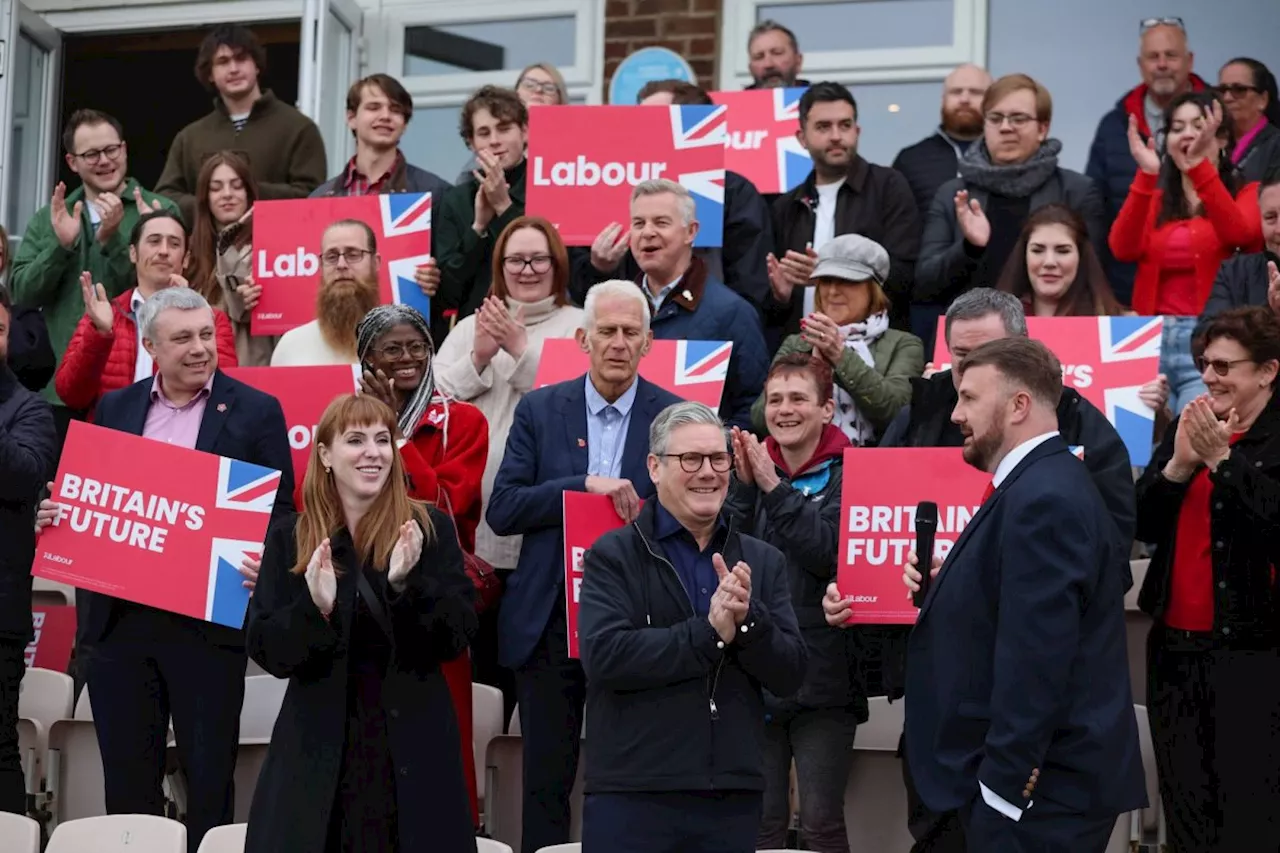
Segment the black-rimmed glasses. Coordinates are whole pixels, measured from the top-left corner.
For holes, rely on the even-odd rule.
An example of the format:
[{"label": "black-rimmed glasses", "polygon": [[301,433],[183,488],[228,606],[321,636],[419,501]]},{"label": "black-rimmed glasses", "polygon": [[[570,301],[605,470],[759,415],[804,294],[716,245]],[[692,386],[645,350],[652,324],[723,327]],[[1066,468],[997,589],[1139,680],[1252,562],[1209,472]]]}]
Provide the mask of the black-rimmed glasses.
[{"label": "black-rimmed glasses", "polygon": [[675,458],[679,460],[681,468],[687,473],[698,473],[702,468],[705,460],[709,461],[713,471],[719,473],[727,472],[733,464],[732,454],[728,452],[721,452],[710,454],[691,452],[678,454],[661,454],[665,458]]},{"label": "black-rimmed glasses", "polygon": [[1207,360],[1203,356],[1195,358],[1195,364],[1198,370],[1202,375],[1209,366],[1219,376],[1227,376],[1233,366],[1239,364],[1253,362],[1253,359],[1238,359],[1234,360],[1220,359]]},{"label": "black-rimmed glasses", "polygon": [[339,259],[345,260],[348,266],[353,266],[361,261],[365,256],[374,254],[373,250],[350,248],[342,251],[336,250],[329,250],[321,255],[321,260],[324,265],[329,267],[333,267],[337,266]]},{"label": "black-rimmed glasses", "polygon": [[80,159],[89,165],[96,165],[104,155],[110,161],[114,161],[118,159],[124,147],[124,142],[112,145],[106,146],[100,149],[91,149],[87,151],[73,154],[75,157]]},{"label": "black-rimmed glasses", "polygon": [[528,258],[516,256],[504,256],[503,261],[504,269],[515,276],[522,273],[527,266],[536,274],[544,274],[552,268],[552,258],[547,255],[539,255]]}]

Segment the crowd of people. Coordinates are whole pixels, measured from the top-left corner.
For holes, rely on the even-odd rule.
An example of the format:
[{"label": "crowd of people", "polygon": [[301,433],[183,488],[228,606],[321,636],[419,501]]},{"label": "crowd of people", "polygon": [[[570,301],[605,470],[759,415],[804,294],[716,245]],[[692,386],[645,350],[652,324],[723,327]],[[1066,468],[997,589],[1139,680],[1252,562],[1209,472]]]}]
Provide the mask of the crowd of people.
[{"label": "crowd of people", "polygon": [[[471,734],[471,681],[499,686],[524,738],[522,850],[570,841],[572,792],[590,715],[583,838],[587,851],[748,851],[787,843],[794,762],[804,849],[850,853],[843,805],[855,734],[874,695],[908,699],[903,765],[915,851],[1100,851],[1118,815],[1146,803],[1122,624],[1131,553],[1154,547],[1139,602],[1155,618],[1148,649],[1149,714],[1171,847],[1181,853],[1280,849],[1280,705],[1258,689],[1280,677],[1274,540],[1280,520],[1280,402],[1280,96],[1274,74],[1254,58],[1231,59],[1212,85],[1194,74],[1188,33],[1180,18],[1149,18],[1138,25],[1140,82],[1101,119],[1084,174],[1060,166],[1051,93],[1031,76],[959,66],[944,81],[939,129],[883,167],[861,158],[855,94],[839,82],[806,82],[795,34],[770,20],[753,29],[748,47],[756,87],[805,86],[796,131],[814,166],[799,187],[769,197],[736,172],[726,172],[722,247],[694,249],[699,226],[690,192],[672,180],[645,180],[590,246],[567,247],[552,222],[525,212],[529,110],[568,102],[559,71],[541,63],[466,100],[457,129],[475,158],[453,182],[413,165],[399,144],[414,113],[411,95],[386,73],[353,82],[345,101],[356,154],[329,179],[317,126],[264,87],[265,51],[245,27],[217,26],[200,45],[194,73],[215,96],[215,109],[177,134],[154,192],[130,177],[124,127],[87,104],[70,114],[61,142],[78,186],[57,185],[11,249],[0,243],[0,809],[26,811],[16,732],[36,537],[63,511],[47,494],[70,423],[78,420],[282,471],[264,553],[239,567],[252,596],[242,631],[79,590],[74,675],[92,694],[109,811],[162,814],[168,721],[189,788],[188,849],[233,816],[233,775],[247,659],[290,682],[250,812],[247,851],[472,850],[480,822]],[[846,627],[850,601],[834,586],[847,449],[954,447],[994,482],[946,566],[911,556],[902,573],[907,590],[937,574],[916,628]],[[313,321],[277,336],[254,335],[250,319],[265,289],[252,275],[253,209],[257,200],[432,192],[432,257],[414,271],[431,313],[381,303],[376,231],[358,218],[329,223],[321,240]],[[1155,419],[1152,462],[1138,473],[1108,418],[1061,380],[1061,364],[1027,333],[1027,317],[1163,316],[1160,368],[1140,390]],[[281,403],[224,372],[227,367],[357,366],[360,392],[335,399],[319,422],[305,474],[296,485]],[[680,399],[638,374],[655,339],[733,342],[719,411]],[[626,526],[603,537],[584,559],[578,658],[568,657],[563,492],[606,495]],[[572,337],[590,364],[585,376],[535,389],[544,343]],[[663,79],[640,90],[642,105],[711,104],[698,85]],[[939,371],[929,357],[940,322],[953,367]],[[476,594],[493,572],[502,597]]]}]

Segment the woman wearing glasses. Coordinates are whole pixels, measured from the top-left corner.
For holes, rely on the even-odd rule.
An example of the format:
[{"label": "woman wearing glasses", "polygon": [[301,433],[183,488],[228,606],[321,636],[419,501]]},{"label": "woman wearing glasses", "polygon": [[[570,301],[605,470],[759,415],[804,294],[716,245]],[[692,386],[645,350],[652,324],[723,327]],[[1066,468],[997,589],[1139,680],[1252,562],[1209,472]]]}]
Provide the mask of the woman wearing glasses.
[{"label": "woman wearing glasses", "polygon": [[1174,97],[1164,112],[1163,152],[1158,152],[1154,140],[1143,141],[1132,117],[1128,132],[1131,151],[1139,169],[1109,235],[1109,245],[1117,261],[1138,263],[1131,306],[1139,316],[1165,316],[1160,372],[1168,377],[1171,388],[1171,409],[1176,413],[1204,389],[1190,353],[1196,318],[1203,309],[1222,261],[1239,251],[1256,251],[1261,248],[1262,236],[1257,183],[1240,188],[1229,155],[1237,141],[1233,124],[1226,120],[1222,100],[1213,92],[1192,92]]},{"label": "woman wearing glasses", "polygon": [[1233,309],[1208,321],[1197,343],[1197,363],[1209,392],[1192,400],[1168,432],[1137,486],[1137,539],[1157,545],[1138,600],[1155,621],[1148,640],[1148,709],[1171,848],[1182,853],[1278,850],[1280,829],[1274,806],[1280,794],[1280,703],[1273,698],[1280,679],[1280,606],[1275,567],[1280,564],[1280,404],[1275,392],[1280,362],[1280,321],[1267,307]]},{"label": "woman wearing glasses", "polygon": [[[474,405],[449,399],[437,390],[428,322],[422,314],[407,305],[382,305],[369,312],[356,328],[358,358],[364,369],[360,392],[385,402],[399,416],[400,457],[411,497],[433,504],[452,518],[461,550],[474,554],[481,511],[481,483],[491,438],[485,417]],[[462,736],[460,746],[470,794],[473,823],[478,826],[475,765],[472,737],[471,661],[466,653],[441,665],[452,694]]]},{"label": "woman wearing glasses", "polygon": [[1230,153],[1231,162],[1250,180],[1261,180],[1271,165],[1280,165],[1280,93],[1275,75],[1260,61],[1245,57],[1239,57],[1228,62],[1220,69],[1217,89],[1225,104],[1237,141]]},{"label": "woman wearing glasses", "polygon": [[[567,292],[569,272],[566,250],[555,228],[546,219],[522,216],[508,225],[498,237],[493,254],[492,290],[475,313],[462,319],[444,341],[436,358],[436,374],[440,386],[456,399],[476,405],[488,421],[490,433],[488,461],[481,481],[485,508],[501,461],[516,406],[525,393],[532,390],[544,340],[551,338],[571,338],[581,322],[582,310],[569,303]],[[514,685],[507,674],[500,673],[496,663],[496,622],[486,615],[473,648],[477,679],[503,689],[509,713],[514,702]],[[517,564],[521,546],[520,536],[500,537],[482,519],[476,533],[476,554],[494,566],[503,582]]]}]

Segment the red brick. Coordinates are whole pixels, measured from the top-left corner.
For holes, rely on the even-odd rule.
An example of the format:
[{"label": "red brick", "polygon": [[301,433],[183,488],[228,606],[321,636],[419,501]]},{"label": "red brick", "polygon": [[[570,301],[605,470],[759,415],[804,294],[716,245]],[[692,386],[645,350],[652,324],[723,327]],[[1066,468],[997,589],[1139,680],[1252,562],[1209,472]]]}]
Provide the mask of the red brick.
[{"label": "red brick", "polygon": [[622,60],[614,59],[608,59],[605,64],[606,88],[608,79],[610,79],[616,71]]},{"label": "red brick", "polygon": [[692,0],[636,0],[636,7],[635,14],[674,14],[689,13]]},{"label": "red brick", "polygon": [[699,78],[708,80],[714,76],[715,67],[715,63],[714,59],[706,58],[708,59],[690,59],[689,63],[692,69]]},{"label": "red brick", "polygon": [[624,59],[630,52],[630,42],[623,40],[606,41],[604,55],[606,60],[613,59]]},{"label": "red brick", "polygon": [[633,0],[607,0],[605,11],[606,20],[618,18],[625,18],[634,14],[634,4]]},{"label": "red brick", "polygon": [[689,39],[686,57],[715,57],[718,50],[718,40],[712,36]]},{"label": "red brick", "polygon": [[718,27],[715,15],[687,15],[666,17],[662,21],[662,32],[664,36],[679,35],[705,35],[716,36]]},{"label": "red brick", "polygon": [[692,0],[693,10],[699,12],[719,12],[722,8],[722,0]]},{"label": "red brick", "polygon": [[607,39],[622,38],[653,38],[657,36],[657,19],[653,17],[632,17],[630,18],[606,21],[605,35]]}]

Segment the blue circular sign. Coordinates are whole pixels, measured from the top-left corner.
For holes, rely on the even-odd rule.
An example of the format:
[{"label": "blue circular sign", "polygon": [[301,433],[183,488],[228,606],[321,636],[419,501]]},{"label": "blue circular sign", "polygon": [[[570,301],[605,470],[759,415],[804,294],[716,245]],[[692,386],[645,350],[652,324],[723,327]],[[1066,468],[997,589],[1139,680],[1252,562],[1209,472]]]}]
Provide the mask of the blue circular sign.
[{"label": "blue circular sign", "polygon": [[696,76],[687,61],[680,55],[666,48],[656,47],[647,47],[632,53],[621,62],[614,74],[609,89],[609,103],[616,105],[636,105],[639,91],[648,81],[674,79],[696,84]]}]

